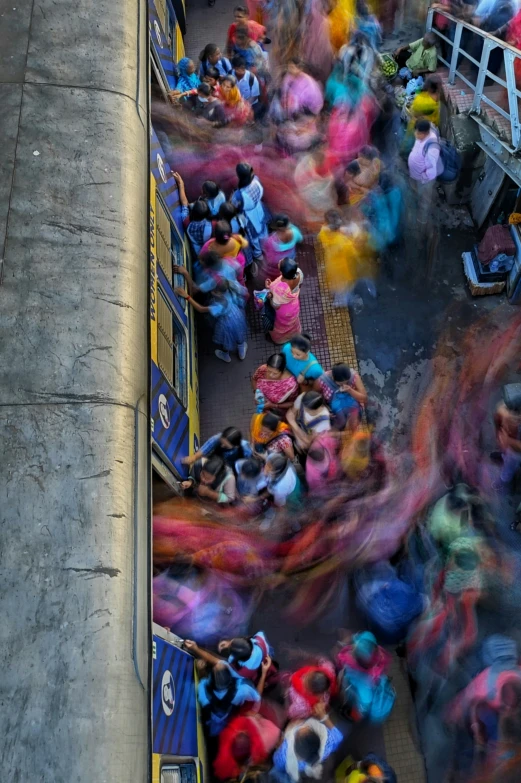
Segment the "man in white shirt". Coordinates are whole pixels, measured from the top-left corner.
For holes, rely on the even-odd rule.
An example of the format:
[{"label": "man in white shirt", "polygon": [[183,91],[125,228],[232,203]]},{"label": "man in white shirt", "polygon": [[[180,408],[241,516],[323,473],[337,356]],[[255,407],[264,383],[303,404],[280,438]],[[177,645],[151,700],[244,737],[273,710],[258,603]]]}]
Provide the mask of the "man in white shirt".
[{"label": "man in white shirt", "polygon": [[258,79],[251,71],[247,70],[245,59],[239,55],[235,55],[232,60],[233,73],[237,80],[237,86],[244,100],[251,104],[253,109],[255,118],[257,119],[261,110],[261,105],[259,101],[260,91],[260,87]]},{"label": "man in white shirt", "polygon": [[417,221],[420,227],[426,227],[430,215],[436,179],[443,171],[443,163],[440,156],[440,144],[438,134],[427,120],[416,120],[415,129],[415,142],[408,159],[409,173],[413,187],[418,197],[418,210]]}]

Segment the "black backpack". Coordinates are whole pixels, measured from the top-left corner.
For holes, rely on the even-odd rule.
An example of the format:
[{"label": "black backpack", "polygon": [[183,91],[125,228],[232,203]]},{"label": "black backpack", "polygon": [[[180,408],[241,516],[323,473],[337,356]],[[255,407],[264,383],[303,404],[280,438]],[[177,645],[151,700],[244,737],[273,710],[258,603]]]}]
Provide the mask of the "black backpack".
[{"label": "black backpack", "polygon": [[457,179],[461,170],[462,163],[460,154],[454,146],[445,139],[440,139],[436,141],[429,141],[424,145],[423,154],[425,156],[429,147],[434,144],[440,148],[440,157],[443,163],[444,169],[437,179],[443,182],[452,182]]}]

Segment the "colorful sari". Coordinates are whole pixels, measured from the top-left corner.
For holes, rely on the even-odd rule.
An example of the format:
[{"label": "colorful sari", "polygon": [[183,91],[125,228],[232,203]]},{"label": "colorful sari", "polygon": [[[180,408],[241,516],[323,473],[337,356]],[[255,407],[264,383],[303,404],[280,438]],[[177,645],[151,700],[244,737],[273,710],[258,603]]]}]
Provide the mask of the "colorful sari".
[{"label": "colorful sari", "polygon": [[262,266],[263,272],[268,279],[275,279],[280,275],[279,264],[283,258],[295,258],[296,252],[296,244],[303,241],[303,236],[299,229],[292,224],[290,225],[293,235],[291,242],[281,243],[276,232],[273,233],[262,242],[262,247],[266,261]]},{"label": "colorful sari", "polygon": [[230,237],[230,239],[226,245],[218,244],[214,238],[210,238],[203,246],[201,250],[201,254],[205,253],[209,251],[215,252],[226,261],[229,261],[236,272],[238,282],[245,287],[244,272],[247,261],[243,251],[247,246],[247,243],[242,236],[235,234]]},{"label": "colorful sari", "polygon": [[330,39],[333,50],[336,54],[346,42],[350,39],[355,23],[355,4],[354,0],[337,0],[336,4],[329,15],[330,31]]},{"label": "colorful sari", "polygon": [[267,436],[262,433],[262,422],[264,414],[260,413],[253,416],[251,426],[251,441],[256,452],[270,454],[270,453],[281,452],[292,445],[291,432],[289,425],[281,421],[274,432],[269,432]]},{"label": "colorful sari", "polygon": [[271,303],[275,311],[275,321],[273,330],[270,333],[273,342],[280,345],[289,341],[296,335],[301,333],[299,291],[293,291],[280,275],[275,281],[270,284],[269,289],[272,295]]},{"label": "colorful sari", "polygon": [[289,119],[304,112],[314,115],[318,115],[322,109],[324,101],[322,90],[318,82],[306,73],[302,72],[295,76],[287,73],[282,80],[280,101],[282,109],[286,118]]},{"label": "colorful sari", "polygon": [[318,235],[318,239],[322,247],[327,282],[331,294],[340,294],[351,288],[358,279],[358,255],[356,245],[352,238],[340,231],[330,229],[329,226],[323,226]]},{"label": "colorful sari", "polygon": [[262,393],[267,401],[274,405],[279,405],[286,402],[293,402],[297,397],[299,393],[299,386],[295,377],[291,375],[287,378],[283,378],[276,380],[271,380],[266,377],[266,373],[267,369],[266,365],[261,365],[255,372],[253,376],[253,380],[257,387]]}]

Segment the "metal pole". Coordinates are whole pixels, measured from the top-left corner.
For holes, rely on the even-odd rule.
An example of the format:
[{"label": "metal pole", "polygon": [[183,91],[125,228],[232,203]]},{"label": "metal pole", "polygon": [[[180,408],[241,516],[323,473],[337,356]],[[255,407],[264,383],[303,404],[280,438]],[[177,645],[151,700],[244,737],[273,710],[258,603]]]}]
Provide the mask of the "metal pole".
[{"label": "metal pole", "polygon": [[517,152],[520,146],[520,134],[519,119],[518,100],[516,92],[516,82],[514,68],[514,62],[516,55],[510,50],[504,50],[504,55],[505,71],[509,104],[511,127],[512,145]]},{"label": "metal pole", "polygon": [[474,98],[471,109],[472,112],[479,113],[486,77],[486,72],[488,68],[488,64],[490,52],[493,49],[498,45],[492,40],[485,38],[483,48],[475,91]]},{"label": "metal pole", "polygon": [[454,85],[457,66],[458,58],[460,50],[460,45],[462,34],[463,27],[461,23],[457,23],[455,33],[453,44],[451,60],[449,72],[449,84]]}]

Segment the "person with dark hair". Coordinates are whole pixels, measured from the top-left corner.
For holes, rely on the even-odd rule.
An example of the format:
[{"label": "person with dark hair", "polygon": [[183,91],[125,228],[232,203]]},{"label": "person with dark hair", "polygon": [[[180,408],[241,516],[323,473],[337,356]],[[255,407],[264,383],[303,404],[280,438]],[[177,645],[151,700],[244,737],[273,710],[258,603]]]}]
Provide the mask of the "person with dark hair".
[{"label": "person with dark hair", "polygon": [[201,253],[214,252],[218,254],[225,262],[233,267],[238,281],[243,286],[245,285],[244,276],[244,271],[247,264],[246,256],[244,252],[248,247],[248,241],[240,234],[236,234],[232,233],[231,225],[227,221],[219,220],[214,224],[214,237],[208,240],[202,248]]},{"label": "person with dark hair", "polygon": [[212,66],[209,66],[201,82],[208,84],[210,87],[212,96],[218,98],[219,96],[219,82],[221,75],[218,69]]},{"label": "person with dark hair", "polygon": [[226,639],[221,640],[218,645],[218,653],[228,658],[228,662],[234,669],[238,675],[252,681],[256,684],[260,678],[262,662],[272,655],[269,643],[264,632],[260,631],[250,637],[237,637],[230,640]]},{"label": "person with dark hair", "polygon": [[204,199],[198,199],[190,206],[186,195],[184,182],[181,176],[178,172],[172,172],[178,188],[181,205],[181,214],[186,231],[192,245],[194,251],[198,256],[204,243],[211,237],[212,231],[211,217],[208,205]]},{"label": "person with dark hair", "polygon": [[329,660],[322,658],[314,665],[310,665],[300,668],[291,675],[286,696],[288,707],[288,716],[291,720],[307,718],[313,716],[313,711],[317,704],[322,704],[327,708],[332,697],[336,695],[337,689],[335,668]]},{"label": "person with dark hair", "polygon": [[199,56],[200,63],[199,72],[200,79],[204,79],[210,68],[216,68],[218,71],[221,77],[231,74],[232,68],[230,61],[222,55],[220,48],[215,44],[209,42],[201,52]]},{"label": "person with dark hair", "polygon": [[232,470],[228,467],[220,456],[214,455],[209,458],[203,457],[199,459],[192,464],[189,478],[181,483],[183,491],[194,490],[200,498],[207,499],[223,505],[235,503],[236,497],[236,481]]},{"label": "person with dark hair", "polygon": [[328,431],[316,436],[307,453],[305,467],[306,482],[309,494],[314,498],[318,498],[328,493],[330,489],[342,476],[342,470],[339,455],[340,444],[338,434],[332,431]]},{"label": "person with dark hair", "polygon": [[291,726],[285,731],[285,740],[274,756],[275,769],[285,773],[285,778],[294,783],[301,780],[322,779],[323,773],[322,763],[337,749],[343,739],[341,733],[331,722],[328,715],[322,716],[322,712],[317,712],[317,719],[309,719],[304,723]]},{"label": "person with dark hair", "polygon": [[207,202],[212,218],[216,217],[222,204],[225,203],[226,199],[225,195],[217,183],[212,180],[206,180],[202,186],[202,196]]},{"label": "person with dark hair", "polygon": [[266,28],[262,25],[250,18],[247,8],[237,5],[234,9],[234,21],[230,26],[227,34],[226,53],[231,56],[236,45],[236,31],[238,27],[241,28],[246,27],[251,40],[260,44],[263,43],[266,35]]},{"label": "person with dark hair", "polygon": [[245,359],[247,351],[247,325],[245,313],[245,306],[247,290],[237,282],[231,283],[223,278],[212,290],[212,298],[208,306],[204,306],[195,301],[184,289],[176,287],[175,293],[188,301],[195,310],[200,313],[209,313],[215,320],[213,336],[213,342],[217,344],[215,352],[216,357],[222,361],[227,363],[231,362],[230,351],[236,350],[241,361]]},{"label": "person with dark hair", "polygon": [[[284,453],[275,452],[268,455],[264,469],[264,472],[267,484],[266,489],[273,501],[274,507],[287,507],[288,511],[295,512],[300,510],[302,495],[302,486],[293,462]],[[261,525],[261,531],[269,527],[272,517],[266,516],[264,521]],[[301,529],[296,526],[296,530]]]},{"label": "person with dark hair", "polygon": [[290,427],[278,416],[271,412],[254,414],[251,426],[251,443],[256,454],[263,456],[275,453],[283,453],[292,461],[295,456]]},{"label": "person with dark hair", "polygon": [[281,731],[276,723],[259,714],[251,713],[247,715],[233,717],[219,735],[219,744],[217,754],[213,764],[214,773],[218,779],[224,781],[241,779],[248,768],[261,765],[268,761],[272,753],[280,741]]},{"label": "person with dark hair", "polygon": [[372,189],[377,185],[381,171],[381,162],[377,148],[371,145],[364,145],[360,150],[357,160],[360,168],[360,174],[355,179],[358,185],[364,187],[367,191]]},{"label": "person with dark hair", "polygon": [[312,390],[301,394],[297,398],[292,408],[287,414],[287,420],[293,432],[297,447],[301,452],[306,453],[310,447],[315,437],[321,433],[328,432],[331,428],[331,419],[329,410],[324,403],[324,399],[320,393]]},{"label": "person with dark hair", "polygon": [[282,347],[281,352],[284,356],[286,360],[286,367],[297,379],[300,386],[310,386],[319,377],[323,374],[324,370],[314,355],[311,351],[311,341],[307,335],[301,334],[294,337]]},{"label": "person with dark hair", "polygon": [[[201,680],[198,687],[198,700],[201,707],[203,720],[210,736],[214,737],[218,735],[231,719],[236,709],[246,704],[251,704],[254,709],[260,702],[262,690],[257,689],[248,681],[238,676],[227,662],[219,661],[212,668],[209,676]],[[193,642],[189,645],[185,642],[187,649],[197,655],[197,647]]]},{"label": "person with dark hair", "polygon": [[239,55],[244,58],[247,69],[254,74],[261,73],[268,70],[267,65],[267,60],[261,46],[250,37],[247,25],[238,25],[235,30],[234,41],[231,48],[232,56]]},{"label": "person with dark hair", "polygon": [[262,107],[259,101],[260,91],[259,81],[255,75],[246,68],[246,61],[241,55],[235,55],[232,59],[233,74],[237,81],[237,86],[244,101],[250,104],[253,110],[255,118],[258,118]]},{"label": "person with dark hair", "polygon": [[[432,32],[427,32],[422,38],[408,44],[399,48],[395,51],[394,56],[399,65],[402,65],[405,58],[405,65],[400,71],[400,76],[407,79],[414,78],[420,75],[436,72],[437,66],[437,61],[438,57],[436,45],[436,35]],[[410,51],[410,56],[406,59],[407,55]]]},{"label": "person with dark hair", "polygon": [[335,429],[344,430],[348,419],[352,415],[359,416],[361,406],[367,405],[367,393],[360,376],[345,363],[341,362],[333,365],[332,369],[321,376],[317,381],[315,387],[322,395],[325,402],[329,407],[333,415],[333,421]]},{"label": "person with dark hair", "polygon": [[197,452],[192,455],[182,459],[182,463],[190,466],[203,457],[209,458],[213,456],[221,457],[227,466],[234,470],[236,465],[237,461],[251,458],[253,453],[250,444],[242,438],[242,434],[236,427],[230,426],[211,437],[203,444]]},{"label": "person with dark hair", "polygon": [[178,77],[176,85],[176,89],[182,92],[185,92],[197,89],[200,83],[199,76],[195,73],[196,69],[193,61],[189,57],[184,57],[177,63]]},{"label": "person with dark hair", "polygon": [[231,198],[231,202],[244,217],[246,222],[246,233],[251,246],[254,259],[260,259],[262,255],[261,241],[268,235],[267,227],[268,223],[263,202],[264,189],[260,181],[249,164],[245,162],[239,162],[236,167],[236,172],[238,180],[238,186]]},{"label": "person with dark hair", "polygon": [[415,142],[408,158],[408,165],[410,178],[417,197],[417,222],[420,229],[424,229],[431,214],[432,201],[434,196],[436,179],[443,171],[443,163],[440,156],[440,147],[438,135],[427,119],[418,119],[415,124]]},{"label": "person with dark hair", "polygon": [[268,278],[273,279],[280,274],[279,266],[280,261],[285,258],[295,258],[296,254],[296,246],[303,241],[303,236],[300,230],[292,223],[287,215],[283,214],[277,214],[272,220],[269,228],[273,231],[267,238],[262,241],[262,247],[265,259],[262,264],[262,272]]},{"label": "person with dark hair", "polygon": [[[239,234],[244,237],[246,233],[244,226],[245,224],[244,216],[239,216],[237,209],[230,201],[227,201],[221,205],[218,215],[218,219],[226,221],[230,224],[233,234]],[[248,252],[251,256],[251,251]]]},{"label": "person with dark hair", "polygon": [[[185,279],[190,296],[197,292],[208,294],[215,290],[219,284],[226,283],[235,295],[246,298],[247,292],[237,280],[236,267],[226,261],[214,250],[200,252],[199,259],[193,264],[196,275],[195,283],[185,266],[173,265],[173,272],[180,275]],[[180,293],[177,287],[175,292],[187,299],[185,292]]]},{"label": "person with dark hair", "polygon": [[237,484],[237,493],[251,515],[255,515],[261,511],[263,506],[263,491],[266,486],[266,481],[263,472],[263,462],[257,458],[252,457],[245,459],[241,459],[236,462]]},{"label": "person with dark hair", "polygon": [[221,100],[225,114],[227,123],[237,127],[241,127],[245,125],[253,123],[253,110],[249,103],[243,99],[238,87],[236,78],[232,73],[220,79],[219,96]]},{"label": "person with dark hair", "polygon": [[264,365],[259,366],[252,377],[252,387],[256,393],[256,400],[258,396],[257,391],[262,395],[263,411],[271,410],[278,415],[283,416],[292,405],[299,393],[298,380],[286,369],[286,360],[283,354],[275,353],[270,356]]},{"label": "person with dark hair", "polygon": [[304,276],[295,259],[291,258],[283,258],[279,263],[280,275],[273,281],[266,279],[265,284],[268,293],[268,297],[275,312],[275,318],[273,328],[269,333],[273,343],[281,345],[286,343],[301,332],[300,313],[300,290]]},{"label": "person with dark hair", "polygon": [[197,89],[197,96],[193,110],[196,118],[212,123],[213,127],[223,126],[227,122],[221,102],[212,92],[210,85],[206,82],[202,82]]}]

